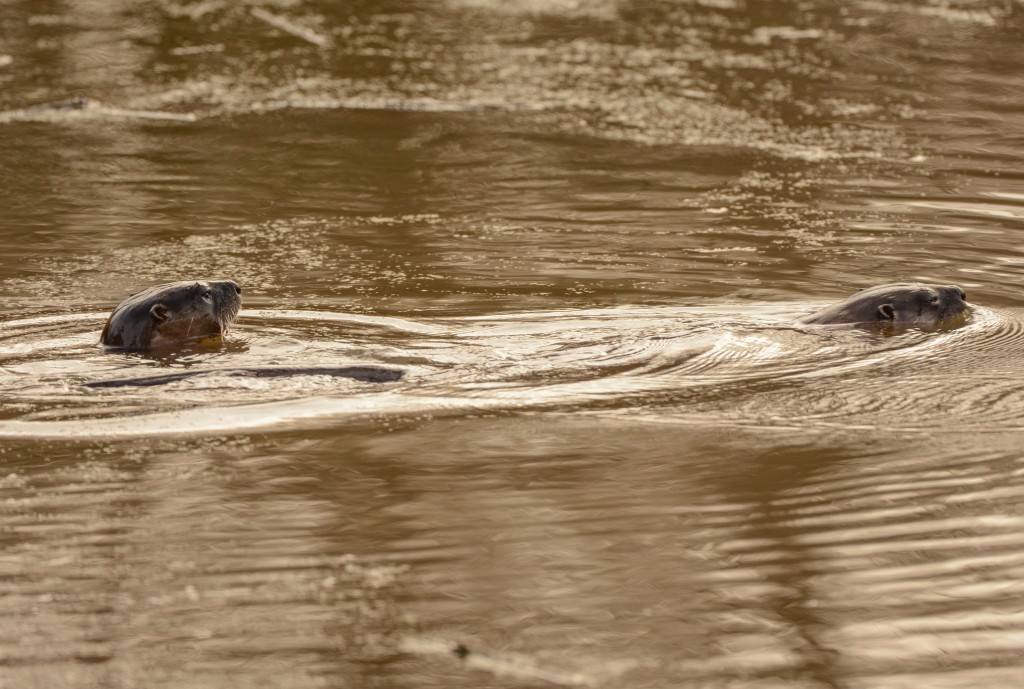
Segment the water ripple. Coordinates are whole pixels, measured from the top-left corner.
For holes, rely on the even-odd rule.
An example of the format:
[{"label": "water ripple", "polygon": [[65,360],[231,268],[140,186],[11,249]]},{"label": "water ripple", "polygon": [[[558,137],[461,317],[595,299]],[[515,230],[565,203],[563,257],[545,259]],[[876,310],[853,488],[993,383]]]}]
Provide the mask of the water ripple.
[{"label": "water ripple", "polygon": [[331,312],[246,310],[224,350],[188,351],[159,356],[103,352],[94,341],[101,314],[30,318],[0,323],[0,384],[7,393],[0,435],[39,436],[199,433],[312,421],[320,417],[474,413],[481,410],[619,411],[683,422],[696,417],[707,423],[815,428],[854,428],[928,432],[941,417],[944,429],[1003,429],[1023,422],[1024,395],[1013,382],[1009,352],[1024,345],[1024,325],[1012,315],[977,308],[966,326],[940,333],[910,331],[891,338],[855,329],[796,328],[777,317],[779,304],[741,314],[726,308],[621,308],[419,320]]}]

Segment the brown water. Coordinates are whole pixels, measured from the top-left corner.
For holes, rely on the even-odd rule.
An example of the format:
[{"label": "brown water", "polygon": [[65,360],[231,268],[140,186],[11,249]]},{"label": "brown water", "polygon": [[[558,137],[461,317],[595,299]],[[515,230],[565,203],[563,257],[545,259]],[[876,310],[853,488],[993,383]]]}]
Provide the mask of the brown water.
[{"label": "brown water", "polygon": [[[0,576],[0,688],[513,687],[553,686],[907,689],[1021,686],[1024,659],[1024,6],[1009,0],[811,2],[531,0],[429,2],[13,0],[0,5]],[[245,287],[243,312],[224,348],[149,356],[102,351],[96,344],[105,315],[134,288],[190,277],[232,277]],[[793,327],[794,319],[866,285],[908,280],[961,285],[974,309],[962,328],[897,334]],[[403,376],[379,383],[337,374],[354,366]]]}]

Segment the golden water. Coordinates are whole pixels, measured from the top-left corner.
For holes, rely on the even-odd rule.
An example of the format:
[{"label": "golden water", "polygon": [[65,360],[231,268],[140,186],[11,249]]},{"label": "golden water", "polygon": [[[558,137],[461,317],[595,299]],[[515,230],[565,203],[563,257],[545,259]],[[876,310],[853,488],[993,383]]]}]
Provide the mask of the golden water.
[{"label": "golden water", "polygon": [[[1024,671],[1024,248],[1024,11],[1014,2],[490,2],[296,2],[21,0],[0,5],[0,687],[597,687],[1016,688]],[[190,277],[229,277],[244,285],[244,309],[223,349],[151,355],[104,352],[95,345],[105,316],[130,290]],[[794,327],[793,320],[862,286],[908,279],[961,285],[975,307],[966,325],[943,332],[878,333]],[[348,365],[403,372],[401,381],[370,382],[330,373]]]}]

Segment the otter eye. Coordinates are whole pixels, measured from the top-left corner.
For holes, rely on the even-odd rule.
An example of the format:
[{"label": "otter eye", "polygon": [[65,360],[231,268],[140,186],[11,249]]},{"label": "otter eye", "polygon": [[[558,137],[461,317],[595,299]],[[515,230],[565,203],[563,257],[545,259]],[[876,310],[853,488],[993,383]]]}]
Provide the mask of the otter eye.
[{"label": "otter eye", "polygon": [[930,303],[935,304],[939,303],[940,299],[937,295],[933,295],[929,300]]},{"label": "otter eye", "polygon": [[212,299],[213,295],[212,291],[210,290],[205,290],[200,296],[204,299],[208,300]]}]

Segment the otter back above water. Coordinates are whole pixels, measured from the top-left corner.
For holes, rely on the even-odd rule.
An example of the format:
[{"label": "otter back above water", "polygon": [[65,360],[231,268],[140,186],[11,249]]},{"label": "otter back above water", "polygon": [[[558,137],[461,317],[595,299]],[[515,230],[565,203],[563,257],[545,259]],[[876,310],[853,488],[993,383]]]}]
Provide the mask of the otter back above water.
[{"label": "otter back above water", "polygon": [[302,367],[267,365],[236,368],[207,368],[136,377],[107,379],[87,382],[82,385],[89,388],[149,387],[179,382],[196,376],[219,377],[242,377],[261,378],[315,376],[337,377],[368,382],[393,382],[401,379],[405,375],[403,370],[392,367],[361,365],[339,366],[312,366]]}]

